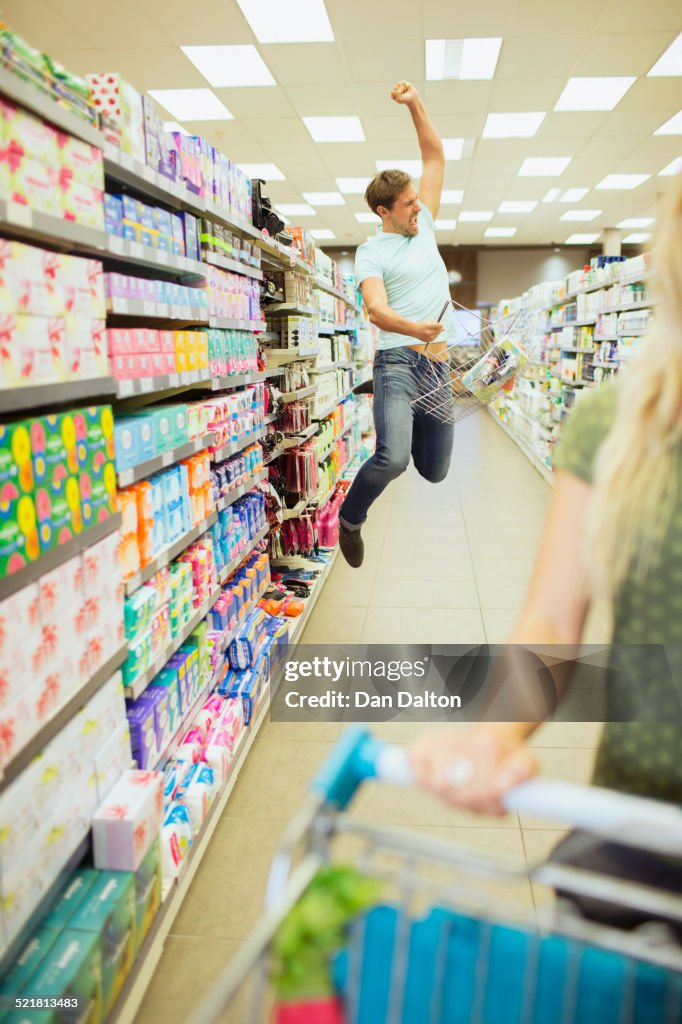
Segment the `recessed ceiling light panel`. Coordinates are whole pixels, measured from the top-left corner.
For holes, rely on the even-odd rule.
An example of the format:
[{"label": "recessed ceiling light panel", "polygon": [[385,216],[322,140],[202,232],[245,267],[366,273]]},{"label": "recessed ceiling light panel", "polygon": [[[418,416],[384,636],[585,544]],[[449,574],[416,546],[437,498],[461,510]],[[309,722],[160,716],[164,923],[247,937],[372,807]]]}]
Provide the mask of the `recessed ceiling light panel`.
[{"label": "recessed ceiling light panel", "polygon": [[648,174],[641,175],[639,174],[611,174],[602,179],[595,187],[597,190],[631,190],[637,188],[652,176]]},{"label": "recessed ceiling light panel", "polygon": [[210,89],[204,88],[197,89],[173,89],[149,90],[149,95],[169,112],[177,121],[228,120],[233,119],[233,115]]},{"label": "recessed ceiling light panel", "polygon": [[682,33],[680,33],[661,56],[648,73],[646,77],[669,77],[682,75]]},{"label": "recessed ceiling light panel", "polygon": [[586,234],[580,233],[576,233],[569,236],[566,240],[566,244],[574,244],[591,245],[599,239],[601,233]]},{"label": "recessed ceiling light panel", "polygon": [[603,210],[587,209],[576,209],[574,210],[569,210],[562,214],[560,219],[563,221],[568,221],[589,222],[595,219],[603,213]]},{"label": "recessed ceiling light panel", "polygon": [[493,211],[460,211],[459,218],[460,222],[486,222],[491,220],[493,216]]},{"label": "recessed ceiling light panel", "polygon": [[252,45],[209,45],[207,46],[182,46],[182,51],[213,87],[240,87],[275,86],[276,82],[256,47]]},{"label": "recessed ceiling light panel", "polygon": [[430,81],[453,80],[488,80],[493,79],[502,43],[502,37],[490,37],[488,38],[442,39],[426,39],[425,47],[426,79]]},{"label": "recessed ceiling light panel", "polygon": [[341,177],[335,179],[340,192],[346,195],[363,195],[371,179],[368,177]]},{"label": "recessed ceiling light panel", "polygon": [[633,232],[621,240],[625,244],[641,244],[649,240],[651,236],[650,233],[642,232]]},{"label": "recessed ceiling light panel", "polygon": [[314,206],[341,206],[345,205],[345,201],[340,192],[318,192],[314,193],[303,193],[304,200]]},{"label": "recessed ceiling light panel", "polygon": [[271,44],[294,43],[334,42],[333,30],[323,0],[252,0],[237,0],[239,7],[259,42]]},{"label": "recessed ceiling light panel", "polygon": [[456,219],[437,219],[435,222],[435,229],[441,231],[455,230],[456,225]]},{"label": "recessed ceiling light panel", "polygon": [[485,230],[484,235],[486,237],[497,237],[501,238],[514,236],[517,230],[515,227],[490,227]]},{"label": "recessed ceiling light panel", "polygon": [[682,172],[682,157],[678,157],[660,171],[658,176],[672,176],[678,173]]},{"label": "recessed ceiling light panel", "polygon": [[333,231],[329,229],[311,229],[310,234],[317,240],[331,240],[336,238],[336,237]]},{"label": "recessed ceiling light panel", "polygon": [[421,177],[422,169],[422,162],[419,160],[407,159],[397,160],[377,160],[376,165],[377,171],[382,171],[394,169],[399,169],[404,171],[413,178],[417,179]]},{"label": "recessed ceiling light panel", "polygon": [[537,205],[537,201],[504,201],[499,204],[498,211],[500,213],[528,213],[533,211]]},{"label": "recessed ceiling light panel", "polygon": [[333,116],[329,117],[303,117],[302,119],[313,140],[320,143],[339,142],[365,142],[365,136],[360,119],[356,116]]},{"label": "recessed ceiling light panel", "polygon": [[482,139],[531,138],[535,136],[546,115],[544,112],[524,112],[520,113],[488,113],[482,135]]},{"label": "recessed ceiling light panel", "polygon": [[441,192],[441,205],[457,205],[462,203],[464,194],[463,190],[450,189],[446,189]]},{"label": "recessed ceiling light panel", "polygon": [[261,179],[267,182],[285,180],[285,176],[277,166],[272,163],[246,163],[237,165],[249,178],[256,179]]},{"label": "recessed ceiling light panel", "polygon": [[609,111],[615,108],[625,94],[636,80],[634,76],[625,76],[621,77],[609,76],[581,77],[571,77],[553,109],[558,112],[567,111]]},{"label": "recessed ceiling light panel", "polygon": [[644,217],[640,218],[634,217],[632,218],[627,218],[619,222],[616,226],[621,229],[630,228],[642,228],[650,226],[654,223],[654,217]]},{"label": "recessed ceiling light panel", "polygon": [[682,134],[682,110],[680,110],[654,132],[654,135],[678,135]]},{"label": "recessed ceiling light panel", "polygon": [[566,169],[571,161],[571,157],[530,157],[525,159],[518,173],[521,176],[547,177],[552,176],[560,176]]},{"label": "recessed ceiling light panel", "polygon": [[315,216],[316,212],[311,206],[305,203],[300,204],[292,203],[276,203],[277,210],[289,218],[294,217],[300,217]]}]

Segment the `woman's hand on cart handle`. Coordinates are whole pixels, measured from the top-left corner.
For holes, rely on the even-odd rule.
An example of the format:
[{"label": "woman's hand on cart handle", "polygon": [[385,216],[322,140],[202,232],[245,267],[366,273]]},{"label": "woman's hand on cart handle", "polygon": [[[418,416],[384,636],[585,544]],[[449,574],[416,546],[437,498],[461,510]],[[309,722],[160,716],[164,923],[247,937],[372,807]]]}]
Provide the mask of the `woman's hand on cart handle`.
[{"label": "woman's hand on cart handle", "polygon": [[524,723],[487,723],[471,728],[463,736],[446,727],[438,731],[424,731],[408,748],[408,760],[415,782],[440,797],[453,806],[475,813],[497,816],[507,814],[503,799],[505,792],[536,775],[538,767],[536,759],[524,741],[528,731]]}]

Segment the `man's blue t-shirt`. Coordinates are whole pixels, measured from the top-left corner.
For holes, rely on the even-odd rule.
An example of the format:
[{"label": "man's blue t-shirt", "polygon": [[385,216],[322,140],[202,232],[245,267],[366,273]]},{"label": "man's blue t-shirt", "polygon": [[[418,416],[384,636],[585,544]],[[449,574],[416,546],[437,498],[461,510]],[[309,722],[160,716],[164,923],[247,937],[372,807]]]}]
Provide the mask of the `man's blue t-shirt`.
[{"label": "man's blue t-shirt", "polygon": [[[390,308],[397,313],[413,321],[433,321],[439,317],[444,305],[450,298],[447,270],[437,247],[434,220],[427,206],[422,206],[418,218],[418,235],[406,237],[399,234],[385,233],[379,228],[376,235],[358,247],[355,260],[355,273],[358,284],[369,278],[378,277],[383,279]],[[416,338],[379,330],[376,350],[382,350],[416,344]],[[451,307],[449,305],[443,321],[445,328],[438,340],[453,340],[458,334]]]}]

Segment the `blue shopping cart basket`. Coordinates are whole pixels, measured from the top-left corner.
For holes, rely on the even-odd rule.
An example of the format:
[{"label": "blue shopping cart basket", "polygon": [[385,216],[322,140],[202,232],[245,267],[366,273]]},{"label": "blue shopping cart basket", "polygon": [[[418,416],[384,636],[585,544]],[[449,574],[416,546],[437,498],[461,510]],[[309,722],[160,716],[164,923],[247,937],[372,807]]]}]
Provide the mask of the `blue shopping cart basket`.
[{"label": "blue shopping cart basket", "polygon": [[[309,798],[287,830],[282,848],[273,862],[262,919],[191,1020],[191,1024],[211,1024],[218,1020],[244,1024],[260,1024],[271,1019],[272,995],[269,989],[269,951],[277,929],[320,869],[332,859],[335,842],[346,839],[360,844],[359,868],[383,878],[388,898],[352,922],[346,947],[336,956],[332,969],[346,1024],[682,1024],[682,952],[671,930],[651,925],[630,933],[595,923],[557,906],[526,919],[505,896],[516,885],[530,881],[567,893],[625,906],[652,919],[682,922],[682,896],[549,862],[532,869],[418,833],[363,824],[344,813],[362,782],[371,778],[407,785],[414,782],[405,751],[373,740],[363,729],[347,730],[312,784]],[[676,807],[600,789],[535,779],[517,787],[506,796],[507,809],[546,818],[667,856],[679,856],[682,849],[682,811]]]}]

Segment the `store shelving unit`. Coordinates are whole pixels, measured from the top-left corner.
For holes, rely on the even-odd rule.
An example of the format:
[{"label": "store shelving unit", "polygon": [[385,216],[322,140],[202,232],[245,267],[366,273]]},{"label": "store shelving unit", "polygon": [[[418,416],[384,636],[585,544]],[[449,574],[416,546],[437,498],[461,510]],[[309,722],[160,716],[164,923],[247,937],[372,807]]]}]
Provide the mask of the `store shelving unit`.
[{"label": "store shelving unit", "polygon": [[265,426],[259,428],[254,432],[244,437],[215,449],[211,455],[213,463],[219,463],[231,457],[257,441],[266,434]]},{"label": "store shelving unit", "polygon": [[107,312],[111,315],[149,319],[165,321],[176,320],[188,323],[205,324],[209,322],[208,313],[200,309],[187,306],[180,306],[150,301],[137,300],[119,297],[107,298]]},{"label": "store shelving unit", "polygon": [[236,555],[219,573],[219,580],[221,584],[225,583],[228,579],[242,563],[255,549],[258,545],[267,535],[269,528],[265,526],[249,541],[245,548]]},{"label": "store shelving unit", "polygon": [[76,403],[87,400],[111,398],[116,392],[117,383],[112,376],[40,385],[35,385],[13,389],[0,389],[0,413],[5,414]]},{"label": "store shelving unit", "polygon": [[228,494],[223,496],[216,501],[216,511],[219,512],[224,510],[229,507],[240,498],[248,493],[261,482],[267,478],[267,472],[263,469],[243,484],[231,490]]},{"label": "store shelving unit", "polygon": [[181,446],[162,453],[131,468],[120,470],[117,475],[118,487],[124,487],[131,485],[152,475],[205,449],[214,443],[214,436],[210,433],[196,438]]},{"label": "store shelving unit", "polygon": [[152,578],[160,569],[164,568],[200,537],[209,530],[216,521],[217,515],[215,511],[203,521],[184,534],[162,552],[156,556],[145,566],[128,579],[125,584],[125,591],[128,596],[132,595],[140,586]]}]

